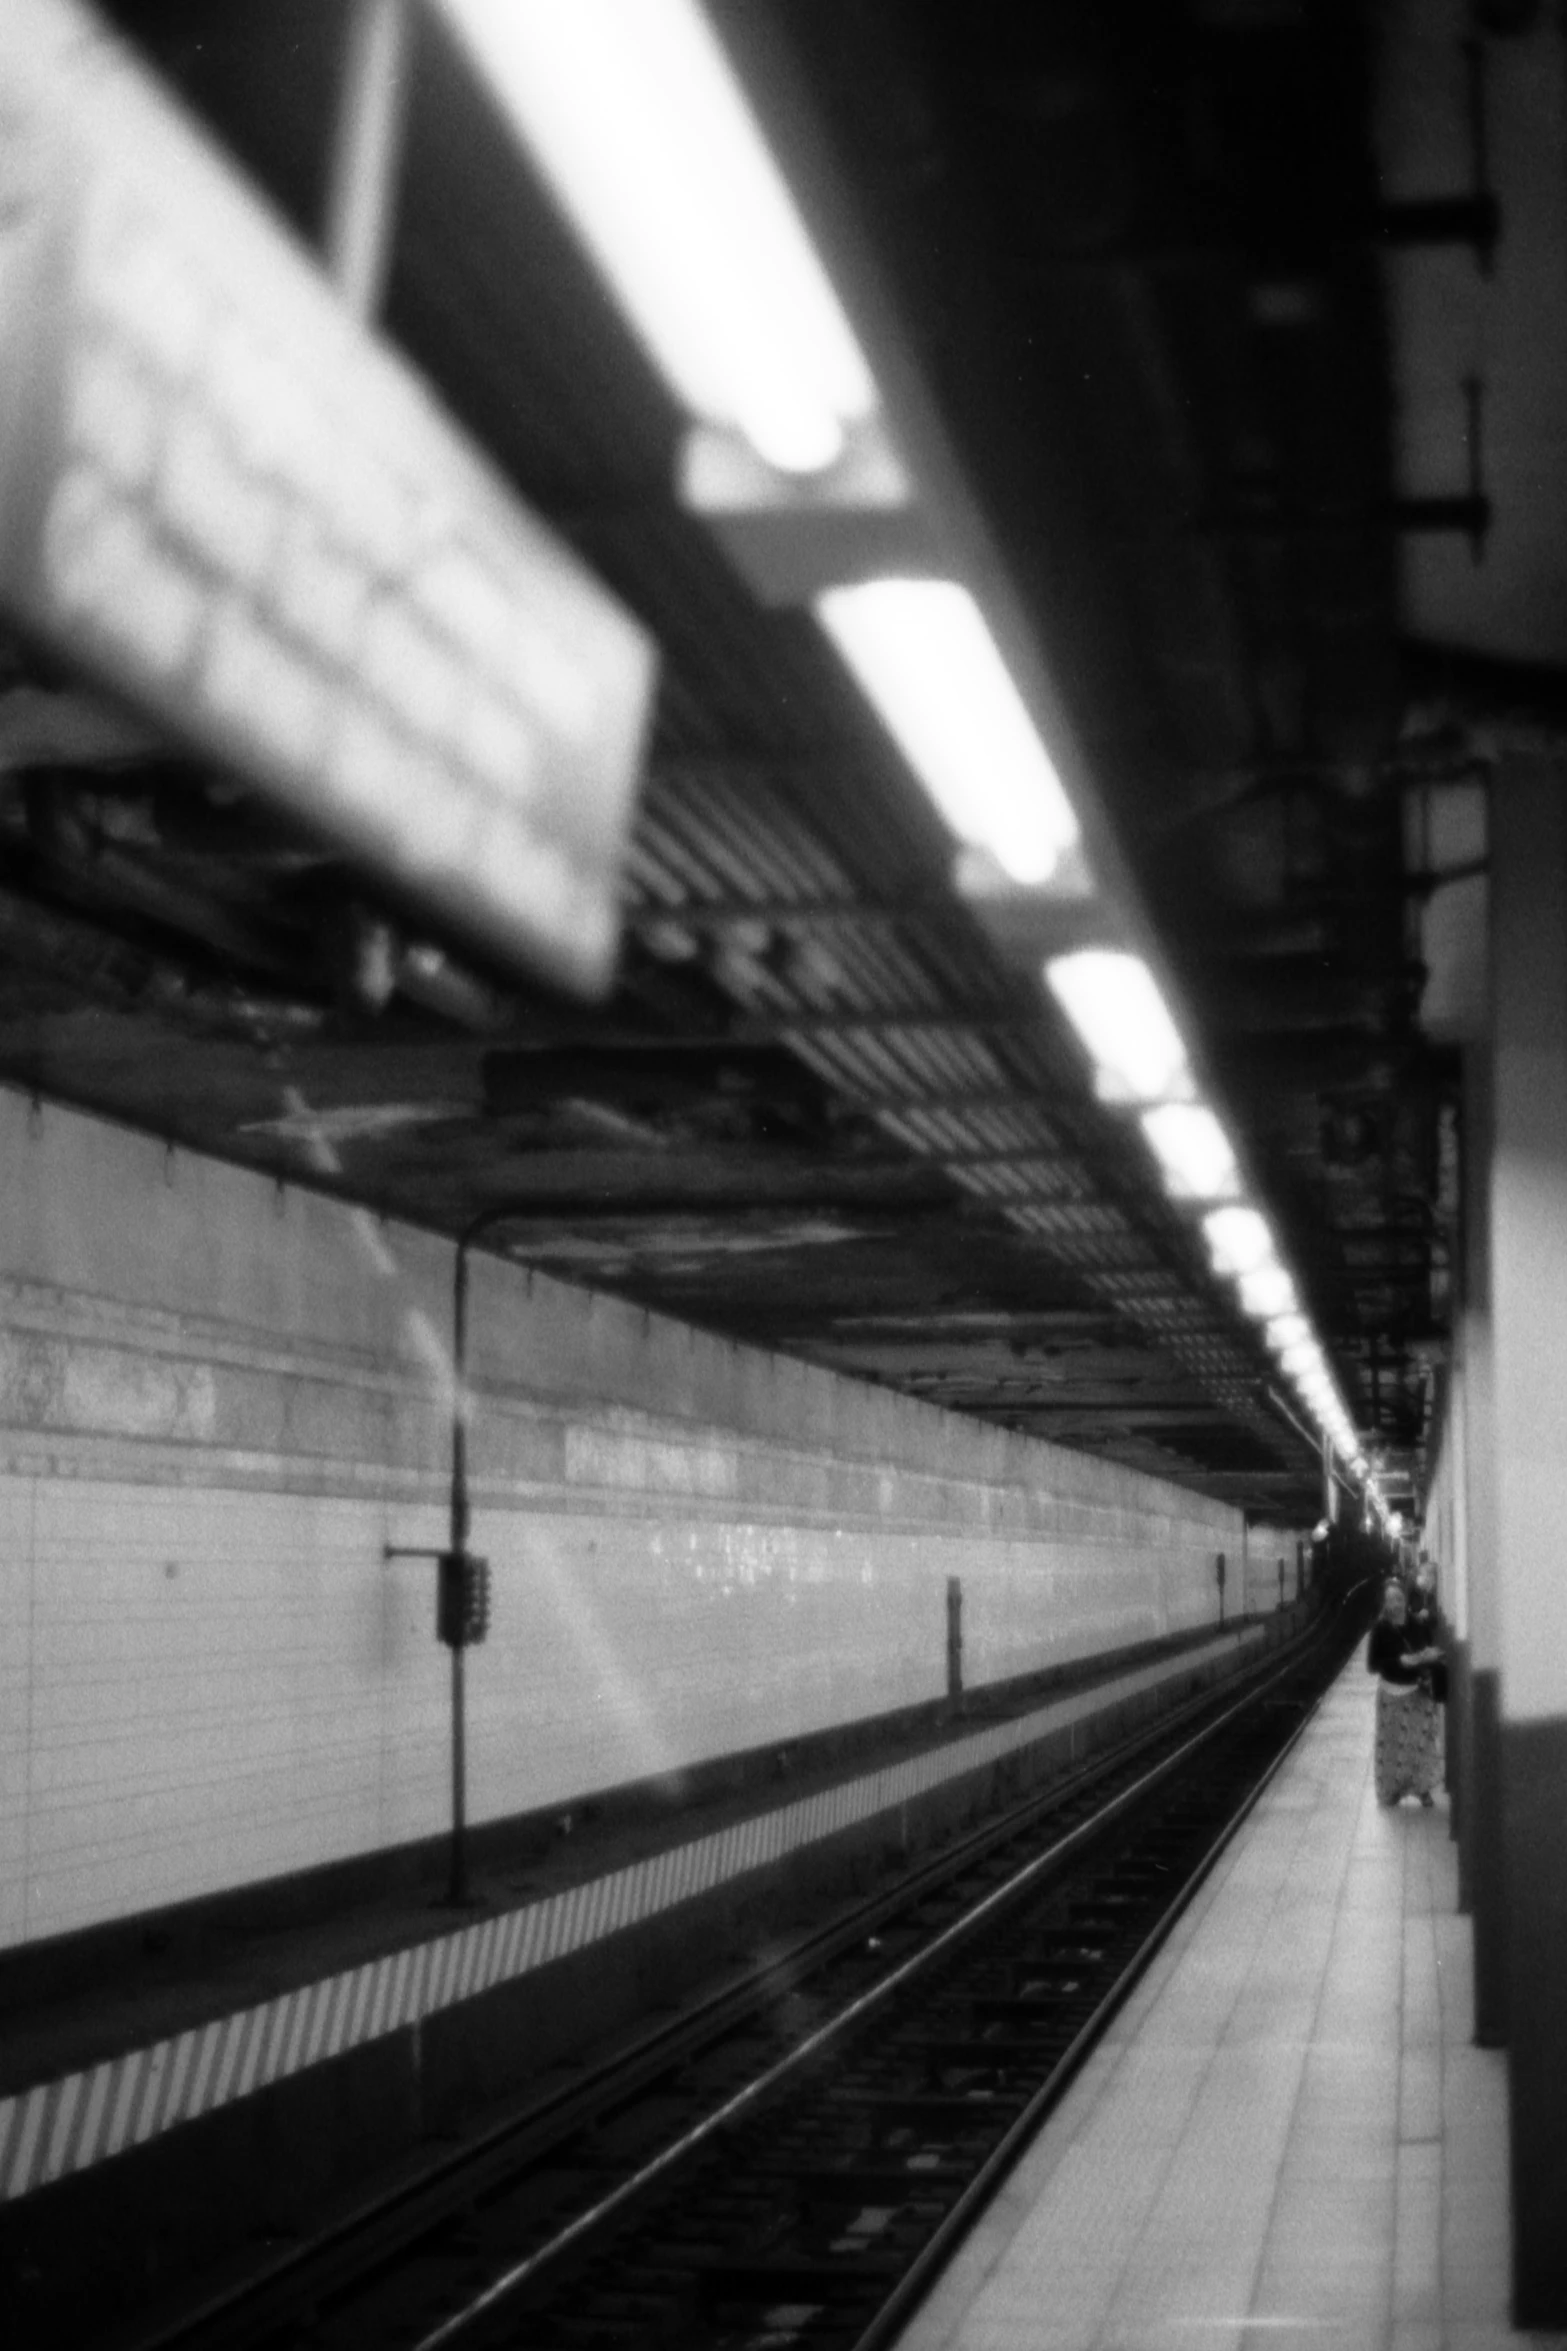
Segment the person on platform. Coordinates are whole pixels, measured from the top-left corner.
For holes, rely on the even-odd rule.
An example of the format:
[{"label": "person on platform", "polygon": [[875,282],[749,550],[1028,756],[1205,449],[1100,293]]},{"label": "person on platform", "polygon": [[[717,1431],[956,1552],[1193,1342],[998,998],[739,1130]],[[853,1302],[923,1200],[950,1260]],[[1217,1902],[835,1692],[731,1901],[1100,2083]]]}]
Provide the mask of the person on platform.
[{"label": "person on platform", "polygon": [[1378,1802],[1391,1807],[1408,1793],[1429,1807],[1442,1772],[1442,1714],[1430,1690],[1430,1671],[1441,1660],[1441,1651],[1427,1639],[1411,1631],[1406,1593],[1400,1579],[1390,1577],[1384,1587],[1382,1610],[1371,1632],[1366,1663],[1377,1676],[1375,1779]]},{"label": "person on platform", "polygon": [[1413,1646],[1438,1652],[1427,1670],[1428,1687],[1439,1706],[1445,1703],[1447,1695],[1447,1668],[1442,1648],[1442,1631],[1437,1599],[1435,1568],[1428,1552],[1422,1550],[1406,1588],[1408,1637]]}]

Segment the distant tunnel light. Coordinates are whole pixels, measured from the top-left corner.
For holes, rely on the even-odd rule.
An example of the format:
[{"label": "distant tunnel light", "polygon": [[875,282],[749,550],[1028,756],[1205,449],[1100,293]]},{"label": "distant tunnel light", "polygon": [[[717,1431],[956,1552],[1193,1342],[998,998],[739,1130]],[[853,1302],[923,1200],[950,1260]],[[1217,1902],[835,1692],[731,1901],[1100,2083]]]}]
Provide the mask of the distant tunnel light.
[{"label": "distant tunnel light", "polygon": [[1119,950],[1087,949],[1051,959],[1044,968],[1047,983],[1094,1062],[1097,1095],[1106,1102],[1155,1104],[1166,1100],[1190,1101],[1195,1090],[1185,1046],[1151,971],[1140,958]]},{"label": "distant tunnel light", "polygon": [[1048,883],[1080,832],[1065,791],[974,597],[956,582],[927,579],[885,579],[827,590],[817,599],[816,613],[840,655],[954,832],[966,843],[988,850],[1012,879],[1027,886]]},{"label": "distant tunnel light", "polygon": [[1269,1263],[1241,1276],[1237,1287],[1243,1311],[1251,1318],[1264,1321],[1298,1311],[1298,1300],[1292,1279],[1284,1268],[1276,1263]]},{"label": "distant tunnel light", "polygon": [[1232,1148],[1217,1116],[1203,1104],[1166,1103],[1142,1113],[1140,1123],[1160,1163],[1168,1190],[1175,1199],[1191,1201],[1222,1201],[1237,1198],[1241,1187],[1239,1172]]},{"label": "distant tunnel light", "polygon": [[1267,1324],[1265,1335],[1268,1346],[1283,1358],[1286,1350],[1313,1338],[1310,1322],[1304,1314],[1288,1313],[1271,1318]]},{"label": "distant tunnel light", "polygon": [[849,427],[871,413],[877,400],[872,376],[722,48],[694,0],[443,0],[443,5],[675,394],[699,419],[738,428],[767,462],[790,473],[821,471],[841,454]]},{"label": "distant tunnel light", "polygon": [[1203,1219],[1203,1229],[1210,1248],[1214,1270],[1221,1275],[1245,1276],[1269,1264],[1275,1256],[1275,1242],[1265,1217],[1254,1208],[1239,1206],[1218,1209]]}]

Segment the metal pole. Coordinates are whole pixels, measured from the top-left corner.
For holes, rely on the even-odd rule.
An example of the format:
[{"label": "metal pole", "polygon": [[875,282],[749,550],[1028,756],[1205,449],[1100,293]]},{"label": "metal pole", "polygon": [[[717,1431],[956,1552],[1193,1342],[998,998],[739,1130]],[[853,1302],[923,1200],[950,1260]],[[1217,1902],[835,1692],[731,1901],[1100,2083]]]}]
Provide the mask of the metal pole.
[{"label": "metal pole", "polygon": [[[469,1397],[467,1371],[468,1293],[468,1250],[484,1219],[475,1219],[458,1238],[454,1267],[453,1322],[453,1390],[449,1516],[449,1550],[460,1562],[466,1555],[471,1522],[468,1476]],[[451,1753],[452,1807],[448,1899],[454,1905],[464,1905],[468,1898],[466,1855],[466,1753],[464,1644],[458,1639],[451,1647]]]},{"label": "metal pole", "polygon": [[[471,1406],[468,1380],[469,1250],[485,1230],[518,1215],[516,1205],[486,1209],[470,1220],[457,1239],[454,1262],[453,1313],[453,1388],[449,1522],[449,1551],[459,1560],[466,1560],[471,1523],[468,1465]],[[469,1901],[466,1848],[466,1751],[464,1646],[459,1640],[451,1648],[451,1753],[452,1807],[448,1899],[455,1906]]]},{"label": "metal pole", "polygon": [[453,1329],[453,1402],[449,1527],[450,1548],[459,1554],[466,1550],[471,1521],[467,1476],[469,1405],[467,1378],[468,1252],[476,1232],[476,1224],[470,1224],[458,1239],[454,1270]]},{"label": "metal pole", "polygon": [[395,184],[404,126],[409,25],[407,0],[353,0],[345,47],[341,93],[331,167],[324,236],[327,267],[347,308],[368,325],[379,310],[390,254]]},{"label": "metal pole", "polygon": [[465,1649],[460,1641],[451,1646],[451,1734],[452,1816],[447,1900],[454,1906],[466,1905],[468,1898],[465,1827]]}]

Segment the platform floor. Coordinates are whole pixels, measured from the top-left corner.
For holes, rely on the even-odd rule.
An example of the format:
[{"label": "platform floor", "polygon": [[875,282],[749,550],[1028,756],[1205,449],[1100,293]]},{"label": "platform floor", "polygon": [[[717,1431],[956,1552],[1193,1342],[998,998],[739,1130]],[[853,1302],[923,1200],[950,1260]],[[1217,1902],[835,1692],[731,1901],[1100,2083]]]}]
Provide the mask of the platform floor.
[{"label": "platform floor", "polygon": [[1471,1930],[1456,1908],[1456,1859],[1444,1797],[1431,1809],[1378,1807],[1371,1782],[1374,1684],[1357,1655],[1052,2119],[899,2340],[899,2351],[1424,2351],[1483,2351],[1531,2343],[1567,2347],[1567,2333],[1521,2333],[1510,2328],[1506,2057],[1473,2046]]}]

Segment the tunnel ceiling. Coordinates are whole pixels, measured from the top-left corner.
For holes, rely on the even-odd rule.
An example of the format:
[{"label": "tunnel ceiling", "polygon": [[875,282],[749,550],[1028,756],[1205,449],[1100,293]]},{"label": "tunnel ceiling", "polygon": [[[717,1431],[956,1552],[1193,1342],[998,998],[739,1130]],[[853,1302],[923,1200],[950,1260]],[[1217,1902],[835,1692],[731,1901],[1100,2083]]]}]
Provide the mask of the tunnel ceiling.
[{"label": "tunnel ceiling", "polygon": [[[587,1011],[471,957],[217,774],[13,644],[0,700],[0,1070],[13,1081],[448,1232],[503,1207],[491,1244],[568,1279],[1297,1521],[1321,1507],[1311,1446],[1270,1397],[1271,1365],[1159,1187],[1135,1131],[1098,1106],[1037,981],[1039,938],[1012,905],[958,886],[948,840],[801,616],[763,610],[670,492],[679,421],[533,189],[507,137],[438,28],[420,20],[385,326],[501,467],[654,631],[663,657],[655,728],[626,878],[624,956],[612,1001]],[[1402,641],[1394,384],[1385,270],[1397,225],[1379,205],[1367,12],[1333,5],[937,5],[906,0],[793,0],[775,12],[925,376],[1030,613],[1363,1437],[1396,1464],[1416,1459],[1444,1346],[1458,1180],[1453,1039],[1422,1025],[1424,852],[1408,846],[1410,794],[1473,779],[1475,747],[1444,664]],[[110,11],[307,238],[321,219],[343,20],[324,0],[122,5]],[[1424,527],[1475,531],[1463,499]]]}]

